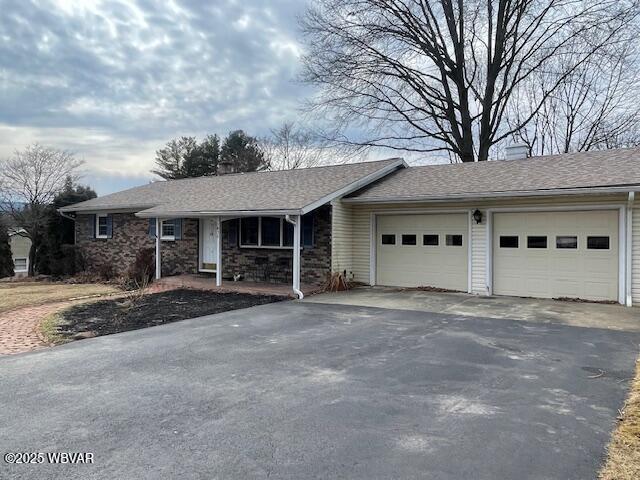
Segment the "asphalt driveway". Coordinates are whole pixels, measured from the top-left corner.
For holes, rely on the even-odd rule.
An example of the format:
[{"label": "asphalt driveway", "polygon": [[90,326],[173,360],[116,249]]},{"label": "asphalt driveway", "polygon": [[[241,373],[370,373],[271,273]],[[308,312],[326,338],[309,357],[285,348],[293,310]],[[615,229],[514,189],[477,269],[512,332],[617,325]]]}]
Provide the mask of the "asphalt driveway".
[{"label": "asphalt driveway", "polygon": [[555,479],[594,479],[633,371],[640,334],[614,330],[411,311],[315,303],[283,302],[84,341],[49,350],[0,358],[0,452],[92,452],[96,463],[87,465],[0,465],[0,478],[118,478],[122,479],[191,478],[306,478]]}]

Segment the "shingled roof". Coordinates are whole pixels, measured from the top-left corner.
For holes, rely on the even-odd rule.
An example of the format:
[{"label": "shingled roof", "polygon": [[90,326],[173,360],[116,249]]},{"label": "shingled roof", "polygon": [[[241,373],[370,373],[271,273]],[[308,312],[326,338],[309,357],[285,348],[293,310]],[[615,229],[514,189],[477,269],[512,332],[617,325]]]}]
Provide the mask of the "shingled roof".
[{"label": "shingled roof", "polygon": [[156,182],[89,200],[61,208],[62,212],[87,212],[105,210],[134,210],[142,217],[167,216],[176,216],[192,214],[240,214],[254,213],[302,214],[335,198],[349,193],[406,165],[402,159],[394,159],[292,170],[257,172]]},{"label": "shingled roof", "polygon": [[630,148],[535,157],[526,159],[420,166],[397,171],[349,196],[346,200],[353,202],[372,202],[425,200],[506,196],[576,193],[605,189],[634,190],[640,188],[640,148]]}]

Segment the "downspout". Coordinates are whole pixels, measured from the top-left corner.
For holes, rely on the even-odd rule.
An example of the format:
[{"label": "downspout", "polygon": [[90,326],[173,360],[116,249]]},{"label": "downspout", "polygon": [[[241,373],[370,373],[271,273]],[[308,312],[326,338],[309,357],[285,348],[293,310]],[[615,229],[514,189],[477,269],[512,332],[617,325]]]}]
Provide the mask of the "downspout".
[{"label": "downspout", "polygon": [[626,296],[626,306],[631,307],[633,303],[632,298],[632,283],[633,279],[632,270],[633,266],[632,262],[633,246],[633,208],[635,197],[635,192],[632,191],[628,193],[628,198],[626,212],[626,240],[625,244],[626,248],[625,256],[626,264],[626,276],[625,290]]},{"label": "downspout", "polygon": [[301,300],[304,298],[304,294],[300,289],[300,224],[301,215],[297,215],[294,221],[288,213],[285,217],[286,221],[294,226],[293,263],[293,286],[292,288],[295,295]]}]

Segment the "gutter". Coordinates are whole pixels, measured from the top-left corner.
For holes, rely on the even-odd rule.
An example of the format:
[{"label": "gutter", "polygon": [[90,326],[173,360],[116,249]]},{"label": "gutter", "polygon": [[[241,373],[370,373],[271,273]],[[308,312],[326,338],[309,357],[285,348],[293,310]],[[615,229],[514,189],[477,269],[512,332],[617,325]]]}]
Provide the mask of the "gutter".
[{"label": "gutter", "polygon": [[135,213],[136,216],[142,218],[152,218],[161,217],[172,218],[201,217],[213,216],[214,217],[225,217],[232,216],[236,217],[249,216],[277,216],[298,215],[302,214],[300,209],[293,210],[289,209],[287,210],[239,210],[233,211],[229,210],[225,211],[157,211],[155,212],[143,211]]},{"label": "gutter", "polygon": [[[406,196],[394,196],[373,198],[357,197],[343,199],[343,202],[357,204],[382,203],[406,203],[422,201],[443,202],[461,200],[483,200],[498,197],[503,198],[516,197],[537,197],[559,195],[571,195],[607,193],[629,193],[630,189],[628,187],[590,187],[567,189],[539,190],[523,191],[508,191],[477,193],[465,193],[450,195],[446,195],[432,196],[428,195]],[[635,191],[640,191],[640,185],[635,187]]]}]

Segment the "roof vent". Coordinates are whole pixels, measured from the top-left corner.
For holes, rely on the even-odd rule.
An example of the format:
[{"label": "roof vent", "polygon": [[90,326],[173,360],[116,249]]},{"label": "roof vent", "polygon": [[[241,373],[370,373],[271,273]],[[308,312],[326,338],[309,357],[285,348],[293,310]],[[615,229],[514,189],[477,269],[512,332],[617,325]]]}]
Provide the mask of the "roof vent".
[{"label": "roof vent", "polygon": [[524,143],[515,143],[506,147],[505,152],[505,160],[514,160],[528,158],[529,156],[529,147]]},{"label": "roof vent", "polygon": [[218,163],[217,170],[217,175],[222,175],[234,173],[234,167],[233,163],[229,160],[223,160]]}]

